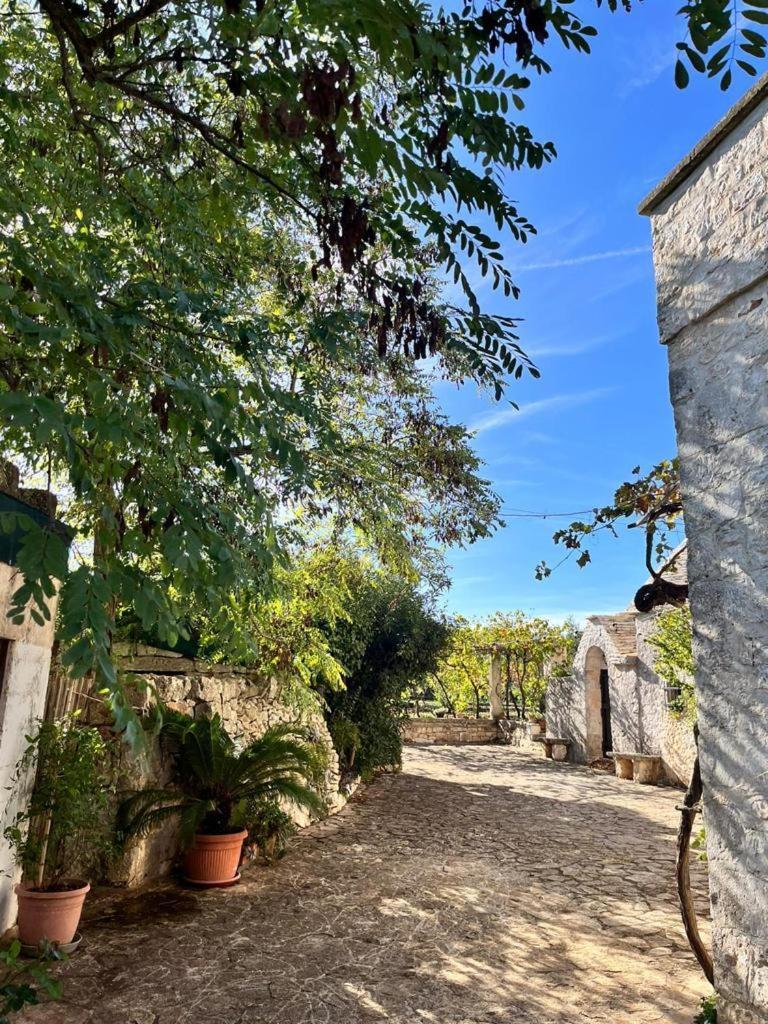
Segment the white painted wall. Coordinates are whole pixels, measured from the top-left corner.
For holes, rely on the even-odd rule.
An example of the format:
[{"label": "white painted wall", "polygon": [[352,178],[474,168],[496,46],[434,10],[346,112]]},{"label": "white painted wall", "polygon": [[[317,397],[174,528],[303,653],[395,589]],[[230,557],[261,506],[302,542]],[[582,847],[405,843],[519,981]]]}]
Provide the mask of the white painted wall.
[{"label": "white painted wall", "polygon": [[[27,746],[26,738],[36,727],[44,712],[51,656],[51,647],[17,641],[10,644],[4,683],[0,697],[0,790],[3,806],[3,829],[10,823],[29,795],[32,778],[14,780],[15,767]],[[0,935],[15,922],[16,914],[16,898],[13,888],[20,876],[15,866],[12,852],[0,833]]]},{"label": "white painted wall", "polygon": [[50,604],[51,619],[40,627],[28,615],[22,624],[13,625],[7,617],[6,612],[12,594],[20,582],[18,572],[4,563],[0,563],[0,638],[10,640],[10,646],[0,693],[0,935],[15,922],[16,902],[14,887],[19,877],[11,852],[2,836],[3,830],[13,819],[29,791],[32,779],[14,781],[15,767],[26,747],[26,736],[32,732],[44,714],[53,641],[56,601]]}]

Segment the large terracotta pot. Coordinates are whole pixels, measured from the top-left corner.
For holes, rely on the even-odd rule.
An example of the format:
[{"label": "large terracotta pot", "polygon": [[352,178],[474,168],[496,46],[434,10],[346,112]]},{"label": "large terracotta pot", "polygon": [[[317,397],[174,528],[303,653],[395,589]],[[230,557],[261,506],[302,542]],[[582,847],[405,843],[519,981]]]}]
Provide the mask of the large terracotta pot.
[{"label": "large terracotta pot", "polygon": [[86,896],[91,887],[88,883],[76,882],[73,888],[60,891],[38,891],[23,883],[16,886],[16,891],[18,898],[18,928],[20,941],[25,945],[37,946],[44,940],[59,945],[65,945],[73,941],[76,934]]},{"label": "large terracotta pot", "polygon": [[247,836],[245,829],[234,833],[213,835],[197,833],[193,844],[185,854],[184,865],[184,874],[186,881],[199,886],[220,886],[230,884],[237,880],[243,844]]}]

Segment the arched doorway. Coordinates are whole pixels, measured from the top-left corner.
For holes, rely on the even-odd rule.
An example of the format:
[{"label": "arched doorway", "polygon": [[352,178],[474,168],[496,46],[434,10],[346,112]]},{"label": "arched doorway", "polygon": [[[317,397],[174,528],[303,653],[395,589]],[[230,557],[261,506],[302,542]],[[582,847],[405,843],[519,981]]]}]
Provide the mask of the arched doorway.
[{"label": "arched doorway", "polygon": [[607,663],[604,652],[599,647],[593,647],[588,651],[585,663],[586,695],[586,746],[587,760],[591,761],[605,756],[613,747],[610,696],[610,681]]}]

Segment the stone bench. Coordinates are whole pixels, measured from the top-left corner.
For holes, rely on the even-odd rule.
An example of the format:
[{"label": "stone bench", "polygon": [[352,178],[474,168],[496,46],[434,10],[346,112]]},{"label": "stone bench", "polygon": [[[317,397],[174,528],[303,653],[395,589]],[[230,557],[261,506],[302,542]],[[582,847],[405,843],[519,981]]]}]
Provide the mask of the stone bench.
[{"label": "stone bench", "polygon": [[532,736],[532,741],[543,744],[546,758],[561,762],[567,760],[569,748],[572,742],[569,739],[545,736]]},{"label": "stone bench", "polygon": [[618,778],[630,780],[643,784],[656,784],[661,777],[662,760],[660,756],[643,754],[635,752],[609,752],[607,756],[613,758],[615,765],[615,773]]}]

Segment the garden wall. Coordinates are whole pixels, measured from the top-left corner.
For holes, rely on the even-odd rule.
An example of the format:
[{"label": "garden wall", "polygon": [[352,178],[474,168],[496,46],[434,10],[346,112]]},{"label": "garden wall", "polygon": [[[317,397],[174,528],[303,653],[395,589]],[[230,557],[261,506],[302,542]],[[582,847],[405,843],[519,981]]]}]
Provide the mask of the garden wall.
[{"label": "garden wall", "polygon": [[488,718],[484,719],[452,718],[428,719],[408,719],[400,726],[404,743],[463,744],[487,744],[499,742],[528,752],[541,753],[542,747],[531,740],[531,725],[527,722],[505,719],[500,721]]},{"label": "garden wall", "polygon": [[500,736],[497,723],[491,719],[442,718],[430,719],[417,719],[404,720],[400,730],[404,743],[464,744],[486,744],[496,742]]},{"label": "garden wall", "polygon": [[[289,688],[273,679],[266,680],[247,670],[224,666],[210,666],[176,655],[141,647],[121,658],[121,668],[135,674],[134,705],[148,707],[157,697],[171,708],[193,716],[220,714],[227,732],[245,742],[259,737],[271,725],[297,721],[309,729],[312,740],[323,747],[328,759],[328,766],[320,791],[331,814],[341,808],[346,798],[339,791],[339,764],[323,716],[306,698],[304,706],[299,708],[289,699]],[[167,874],[171,869],[178,853],[176,826],[171,823],[147,838],[133,843],[122,861],[112,867],[108,880],[114,884],[139,885]],[[148,763],[142,768],[124,748],[116,751],[115,773],[120,787],[126,789],[163,785],[169,780],[169,766],[162,764],[157,743],[151,751]],[[287,806],[287,810],[300,827],[309,823],[309,816],[304,810]]]}]

